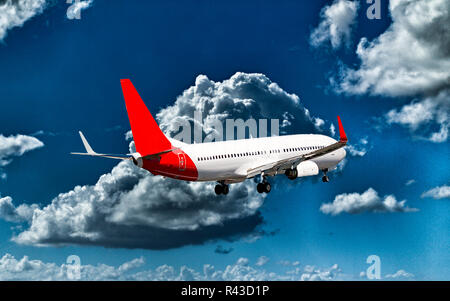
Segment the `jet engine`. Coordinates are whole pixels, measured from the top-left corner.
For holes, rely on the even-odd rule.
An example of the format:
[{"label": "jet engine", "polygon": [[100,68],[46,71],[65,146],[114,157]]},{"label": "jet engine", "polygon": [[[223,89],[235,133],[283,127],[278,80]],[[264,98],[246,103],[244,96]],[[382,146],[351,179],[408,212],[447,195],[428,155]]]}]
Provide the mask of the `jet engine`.
[{"label": "jet engine", "polygon": [[137,166],[142,168],[143,166],[143,159],[141,155],[142,154],[140,154],[136,152],[136,153],[131,154],[133,163]]},{"label": "jet engine", "polygon": [[291,180],[293,180],[297,178],[298,177],[302,177],[316,175],[319,173],[319,168],[317,164],[315,162],[311,161],[304,161],[299,164],[296,168],[292,168],[288,169],[285,171],[285,175]]},{"label": "jet engine", "polygon": [[311,161],[303,161],[297,166],[298,176],[299,177],[311,176],[316,175],[319,173],[319,168],[317,164],[315,162]]}]

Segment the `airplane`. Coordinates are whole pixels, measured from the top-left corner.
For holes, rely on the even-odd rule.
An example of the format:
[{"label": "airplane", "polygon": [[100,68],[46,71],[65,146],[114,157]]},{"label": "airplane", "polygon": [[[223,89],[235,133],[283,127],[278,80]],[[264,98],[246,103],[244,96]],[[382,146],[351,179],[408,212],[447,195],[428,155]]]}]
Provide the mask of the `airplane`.
[{"label": "airplane", "polygon": [[70,153],[72,154],[132,161],[137,166],[147,170],[153,174],[185,181],[216,181],[215,191],[217,195],[227,195],[229,191],[229,184],[242,182],[260,175],[261,180],[257,185],[257,192],[262,193],[269,193],[272,189],[267,177],[284,174],[291,180],[302,177],[319,175],[319,170],[323,172],[322,182],[329,182],[327,172],[335,169],[337,164],[345,158],[346,152],[343,148],[348,142],[340,117],[337,115],[340,137],[338,141],[328,136],[317,134],[302,134],[257,138],[189,144],[167,137],[161,130],[130,80],[121,78],[121,85],[136,150],[134,154],[114,155],[95,152],[90,145],[81,131],[79,133],[86,153]]}]

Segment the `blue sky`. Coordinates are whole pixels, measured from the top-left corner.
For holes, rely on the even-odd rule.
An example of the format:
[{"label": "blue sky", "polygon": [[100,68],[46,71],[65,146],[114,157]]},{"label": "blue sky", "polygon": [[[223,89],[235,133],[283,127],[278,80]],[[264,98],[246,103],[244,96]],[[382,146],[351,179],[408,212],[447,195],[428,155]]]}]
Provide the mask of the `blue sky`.
[{"label": "blue sky", "polygon": [[[0,27],[0,133],[5,151],[0,145],[0,160],[13,160],[0,167],[0,198],[11,197],[14,208],[3,203],[0,212],[0,257],[10,253],[17,262],[25,256],[40,263],[40,268],[49,270],[64,264],[68,255],[76,254],[99,275],[103,275],[102,263],[115,268],[136,258],[143,258],[130,273],[142,272],[139,279],[150,279],[142,275],[163,265],[173,266],[176,275],[184,265],[200,273],[206,263],[224,272],[229,265],[230,280],[246,274],[259,275],[264,272],[298,277],[332,271],[333,279],[367,279],[359,275],[369,267],[365,259],[372,254],[380,256],[383,279],[401,270],[406,271],[406,279],[429,280],[449,280],[449,155],[448,133],[449,100],[448,71],[439,67],[450,64],[449,54],[434,48],[448,41],[448,34],[432,39],[435,26],[449,27],[449,11],[445,1],[429,1],[448,9],[441,15],[412,26],[419,32],[431,31],[427,37],[405,33],[399,24],[406,18],[402,6],[405,1],[391,1],[391,8],[382,0],[381,19],[372,21],[365,16],[369,5],[362,1],[108,1],[94,0],[80,12],[81,19],[68,19],[66,1],[30,1],[40,7],[20,26]],[[281,177],[273,178],[274,189],[255,210],[235,220],[226,220],[206,236],[207,226],[191,231],[182,244],[172,248],[129,248],[123,245],[109,246],[102,241],[86,244],[70,238],[77,231],[68,227],[63,247],[55,236],[40,247],[39,239],[13,240],[21,233],[34,231],[39,225],[32,215],[19,221],[11,221],[21,204],[33,211],[35,203],[42,209],[77,186],[94,186],[102,175],[110,173],[118,162],[72,157],[69,152],[82,150],[77,131],[83,130],[94,148],[104,152],[127,153],[129,143],[124,136],[129,127],[119,82],[119,78],[130,78],[154,115],[167,107],[176,107],[183,101],[201,101],[181,94],[192,86],[199,86],[198,75],[208,76],[203,81],[224,84],[229,79],[262,81],[266,78],[288,93],[298,95],[302,105],[291,110],[300,121],[305,108],[326,125],[315,130],[330,134],[329,126],[336,123],[336,114],[341,116],[351,144],[361,155],[349,155],[342,170],[330,174],[331,182],[325,184],[315,179],[303,179],[293,183]],[[398,202],[407,200],[398,212],[376,212],[370,206],[357,213],[347,210],[334,216],[321,211],[322,204],[332,203],[338,195],[357,193],[359,197],[371,187],[380,196],[371,200],[379,204],[389,194]],[[138,224],[132,229],[149,241],[173,241],[174,231],[149,233]],[[402,44],[408,39],[416,39],[416,48],[426,54],[410,66],[415,52]],[[278,104],[269,98],[253,100],[274,109],[270,118],[283,118],[275,108]],[[304,122],[287,129],[288,133],[303,133],[313,125]],[[50,227],[65,229],[67,225],[55,218]],[[370,44],[357,53],[358,42],[365,38]],[[0,17],[12,23],[14,18],[0,9]],[[419,73],[421,78],[408,77],[401,70]],[[386,76],[371,77],[377,68],[385,71]],[[323,39],[314,45],[311,34],[315,32]],[[219,245],[231,252],[224,254],[214,252]],[[6,153],[8,143],[14,144],[15,153]],[[269,261],[262,265],[255,265],[262,255]],[[443,193],[423,193],[441,187]],[[213,196],[201,202],[219,202]],[[139,175],[135,181],[144,181],[147,175]],[[16,277],[31,278],[39,276],[23,274]],[[238,189],[256,186],[249,182]],[[249,76],[233,77],[238,71]],[[371,59],[379,54],[376,66]],[[442,129],[440,138],[431,138]],[[10,273],[0,279],[13,278]],[[240,113],[254,115],[256,111]],[[20,134],[27,137],[14,140]]]}]

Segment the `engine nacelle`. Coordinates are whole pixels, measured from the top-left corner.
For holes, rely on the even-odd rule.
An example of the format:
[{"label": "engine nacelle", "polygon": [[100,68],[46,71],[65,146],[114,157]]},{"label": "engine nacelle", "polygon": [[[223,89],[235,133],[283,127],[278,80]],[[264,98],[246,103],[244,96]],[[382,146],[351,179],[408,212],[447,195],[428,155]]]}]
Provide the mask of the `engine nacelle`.
[{"label": "engine nacelle", "polygon": [[132,156],[132,160],[135,165],[142,168],[143,166],[143,159],[141,155],[141,154],[136,152],[136,153],[131,154]]},{"label": "engine nacelle", "polygon": [[302,177],[309,176],[317,175],[319,172],[319,168],[317,164],[315,162],[311,161],[302,161],[297,167],[297,173],[298,177]]}]

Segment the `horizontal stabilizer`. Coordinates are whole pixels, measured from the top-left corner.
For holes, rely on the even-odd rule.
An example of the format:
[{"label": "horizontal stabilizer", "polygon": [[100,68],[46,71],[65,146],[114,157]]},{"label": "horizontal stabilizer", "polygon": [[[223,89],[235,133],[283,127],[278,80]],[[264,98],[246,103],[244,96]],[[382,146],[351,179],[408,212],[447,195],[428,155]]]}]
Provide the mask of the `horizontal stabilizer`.
[{"label": "horizontal stabilizer", "polygon": [[[86,151],[86,153],[72,152],[70,153],[73,155],[80,155],[87,156],[100,157],[113,159],[124,160],[133,160],[133,155],[131,154],[124,155],[108,154],[104,154],[96,153],[89,144],[87,140],[81,131],[79,131],[80,136]],[[147,160],[153,159],[158,157],[161,155],[180,149],[177,147],[169,149],[156,153],[149,154],[147,155],[142,157],[142,159]]]},{"label": "horizontal stabilizer", "polygon": [[89,144],[87,140],[81,131],[79,131],[79,134],[81,138],[83,144],[86,151],[86,153],[71,152],[72,155],[81,155],[88,156],[101,157],[114,159],[123,160],[132,160],[132,159],[131,155],[122,155],[104,154],[100,154],[95,152]]}]

